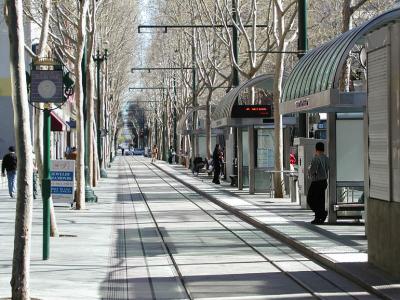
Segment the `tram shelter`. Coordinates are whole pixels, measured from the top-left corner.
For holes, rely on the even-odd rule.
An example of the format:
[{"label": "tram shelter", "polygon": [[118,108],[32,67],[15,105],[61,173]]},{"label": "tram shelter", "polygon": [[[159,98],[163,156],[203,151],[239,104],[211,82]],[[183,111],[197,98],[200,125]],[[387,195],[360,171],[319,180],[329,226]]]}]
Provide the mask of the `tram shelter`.
[{"label": "tram shelter", "polygon": [[[366,116],[367,92],[367,78],[365,42],[367,33],[393,21],[400,17],[400,9],[396,8],[381,15],[363,24],[308,52],[298,63],[289,75],[285,85],[280,109],[282,114],[305,113],[327,113],[327,146],[331,165],[329,177],[328,208],[329,223],[335,223],[338,217],[346,218],[346,212],[364,210],[364,182],[368,182],[367,160],[368,138],[367,134],[369,125]],[[349,85],[344,84],[346,66],[350,61],[350,78]],[[299,172],[305,179],[306,166],[299,167]],[[303,196],[309,188],[304,184]]]},{"label": "tram shelter", "polygon": [[[192,156],[190,158],[199,157],[205,158],[207,155],[206,134],[205,121],[206,123],[205,117],[207,109],[207,105],[200,105],[202,106],[193,107],[189,108],[185,114],[179,119],[177,126],[177,134],[180,136],[179,141],[180,141],[178,150],[185,149],[184,140],[181,139],[186,136],[190,136],[193,140],[191,144],[192,149],[191,150]],[[211,132],[211,146],[218,142],[217,137],[219,133],[220,135],[220,130],[213,129]],[[193,114],[197,111],[197,124],[196,128],[193,128]],[[189,155],[184,155],[182,154],[188,162]],[[210,114],[215,107],[212,106],[210,108]]]},{"label": "tram shelter", "polygon": [[[270,191],[272,188],[271,178],[265,172],[274,170],[274,130],[273,107],[273,75],[265,74],[253,78],[245,82],[233,89],[222,98],[211,117],[212,121],[211,126],[222,130],[226,146],[225,149],[226,173],[232,180],[237,182],[237,185],[240,190],[245,187],[249,187],[249,193]],[[295,125],[295,117],[284,117],[282,122],[284,129],[284,145],[289,145],[290,133],[289,127]],[[288,153],[286,147],[283,152]],[[289,156],[284,154],[284,158]]]}]

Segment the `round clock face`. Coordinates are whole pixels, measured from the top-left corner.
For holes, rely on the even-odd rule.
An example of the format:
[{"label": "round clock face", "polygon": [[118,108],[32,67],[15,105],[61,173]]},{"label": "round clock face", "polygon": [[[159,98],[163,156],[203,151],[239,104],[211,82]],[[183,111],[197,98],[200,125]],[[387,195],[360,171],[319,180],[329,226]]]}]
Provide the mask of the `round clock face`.
[{"label": "round clock face", "polygon": [[41,97],[48,99],[52,98],[56,93],[56,86],[53,81],[48,80],[44,80],[40,82],[38,86],[38,92]]}]

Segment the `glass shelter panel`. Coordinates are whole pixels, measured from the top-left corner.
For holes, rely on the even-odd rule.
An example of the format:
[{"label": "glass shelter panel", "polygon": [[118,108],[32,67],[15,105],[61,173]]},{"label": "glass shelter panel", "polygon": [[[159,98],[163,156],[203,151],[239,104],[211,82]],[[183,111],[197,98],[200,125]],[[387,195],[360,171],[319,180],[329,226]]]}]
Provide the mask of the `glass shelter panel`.
[{"label": "glass shelter panel", "polygon": [[244,187],[248,187],[249,183],[249,153],[248,132],[247,130],[243,130],[242,133],[242,137],[243,145],[242,149],[243,157],[243,166],[242,170],[243,170],[242,176],[243,180],[243,185]]},{"label": "glass shelter panel", "polygon": [[257,151],[256,164],[256,168],[274,168],[274,129],[257,129]]}]

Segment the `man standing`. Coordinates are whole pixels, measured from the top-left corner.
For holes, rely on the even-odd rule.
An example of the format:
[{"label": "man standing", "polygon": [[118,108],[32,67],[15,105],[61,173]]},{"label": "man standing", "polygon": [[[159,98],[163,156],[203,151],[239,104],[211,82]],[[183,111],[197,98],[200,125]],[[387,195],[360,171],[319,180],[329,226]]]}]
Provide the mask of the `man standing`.
[{"label": "man standing", "polygon": [[12,146],[8,147],[9,153],[7,154],[3,157],[2,166],[2,175],[4,178],[5,174],[5,170],[7,173],[8,185],[9,193],[11,198],[14,198],[15,194],[16,179],[17,163],[17,157],[15,153],[15,148]]},{"label": "man standing", "polygon": [[220,176],[222,160],[221,151],[219,144],[216,144],[213,154],[212,159],[213,157],[213,165],[214,177],[212,182],[216,184],[220,184]]},{"label": "man standing", "polygon": [[329,169],[329,161],[328,157],[324,153],[324,145],[322,142],[318,142],[315,147],[315,155],[308,169],[308,175],[311,180],[311,184],[308,191],[307,198],[307,202],[308,204],[315,214],[315,219],[310,224],[323,224],[327,216],[327,213],[325,209],[325,191],[327,187],[327,181]]}]

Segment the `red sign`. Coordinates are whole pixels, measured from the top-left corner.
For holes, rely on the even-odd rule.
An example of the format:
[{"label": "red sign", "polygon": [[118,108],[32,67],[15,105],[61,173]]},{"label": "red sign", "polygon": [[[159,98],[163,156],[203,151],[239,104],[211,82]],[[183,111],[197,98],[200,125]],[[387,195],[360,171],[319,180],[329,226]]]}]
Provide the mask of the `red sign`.
[{"label": "red sign", "polygon": [[234,107],[233,105],[231,117],[234,118],[271,118],[272,116],[272,105],[235,105]]}]

